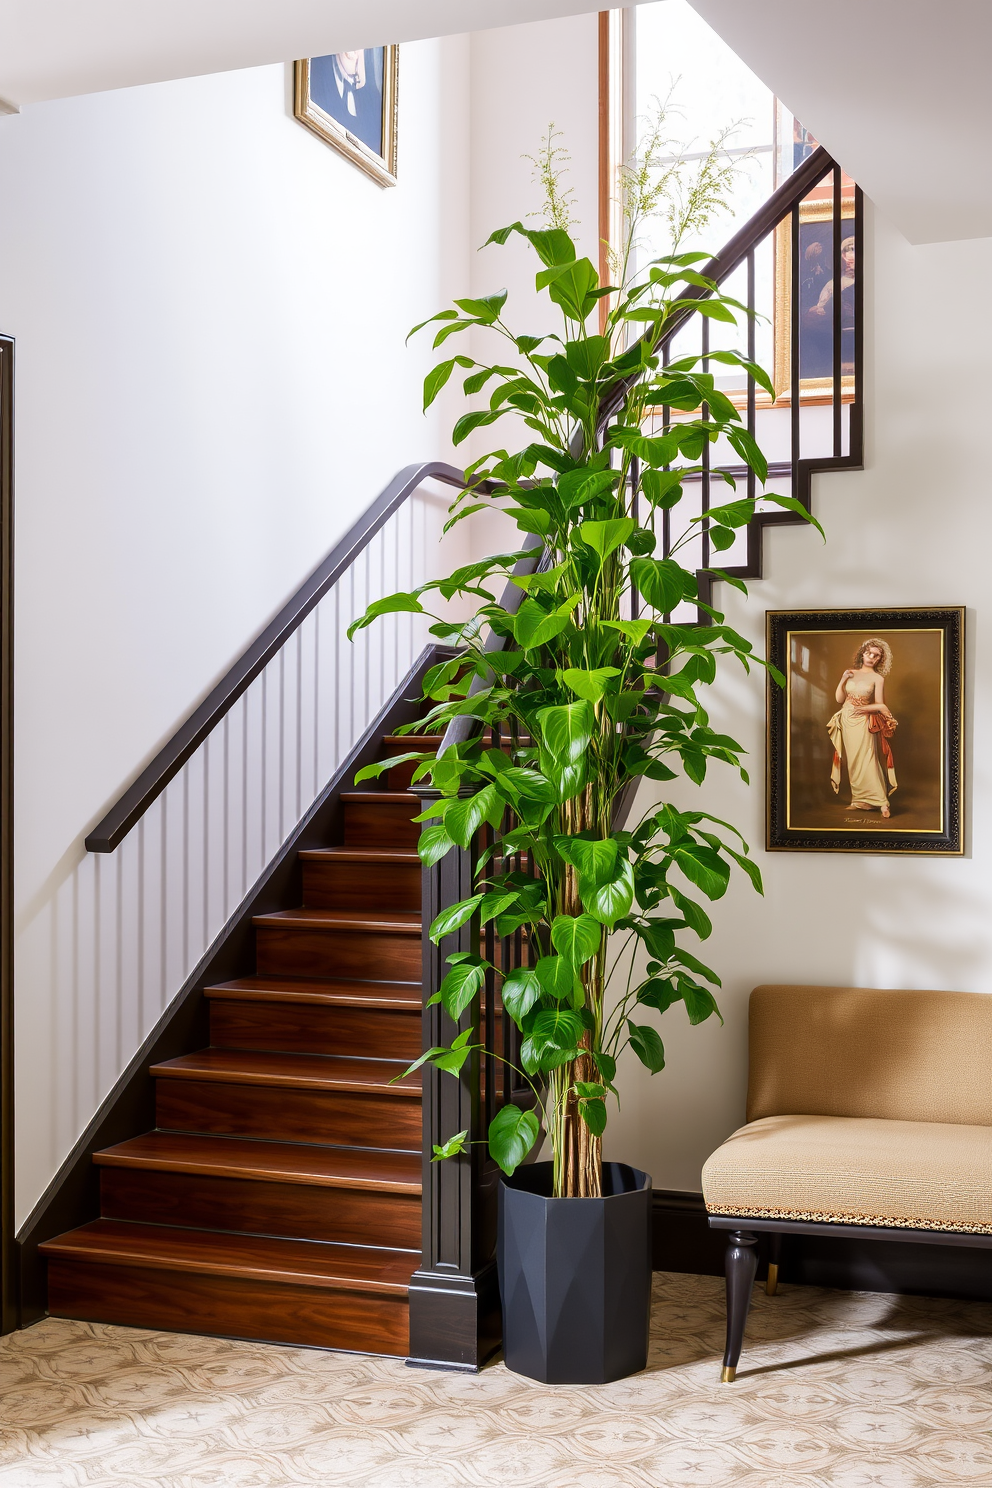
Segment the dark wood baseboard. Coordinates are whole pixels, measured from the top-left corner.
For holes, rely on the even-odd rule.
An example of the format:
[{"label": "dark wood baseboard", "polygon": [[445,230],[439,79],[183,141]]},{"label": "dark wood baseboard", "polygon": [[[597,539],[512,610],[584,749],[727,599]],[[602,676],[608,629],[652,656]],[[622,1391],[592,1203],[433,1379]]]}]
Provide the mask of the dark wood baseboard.
[{"label": "dark wood baseboard", "polygon": [[[784,1239],[779,1275],[781,1283],[851,1290],[942,1297],[974,1301],[992,1301],[992,1268],[987,1250],[954,1245],[913,1244],[847,1237],[791,1235]],[[653,1265],[656,1270],[723,1276],[727,1231],[709,1229],[701,1193],[655,1190],[653,1213]],[[766,1267],[766,1243],[759,1244],[759,1280],[764,1278]]]},{"label": "dark wood baseboard", "polygon": [[100,1212],[98,1171],[91,1160],[93,1152],[122,1142],[155,1127],[155,1090],[149,1067],[204,1046],[208,1040],[208,1011],[202,988],[250,974],[256,968],[254,916],[300,905],[302,889],[301,851],[342,841],[344,833],[344,813],[341,795],[351,787],[355,772],[378,757],[383,735],[417,719],[423,674],[444,652],[434,646],[424,651],[380,714],[376,717],[206,953],[111,1090],[17,1236],[20,1265],[20,1322],[23,1327],[45,1315],[47,1307],[45,1262],[38,1249],[43,1242],[95,1219]]}]

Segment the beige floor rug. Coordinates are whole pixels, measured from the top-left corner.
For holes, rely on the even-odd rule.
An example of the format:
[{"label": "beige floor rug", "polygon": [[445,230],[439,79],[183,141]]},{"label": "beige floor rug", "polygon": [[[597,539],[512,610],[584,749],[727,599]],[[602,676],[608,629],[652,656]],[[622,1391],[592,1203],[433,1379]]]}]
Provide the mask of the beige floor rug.
[{"label": "beige floor rug", "polygon": [[274,1488],[278,1485],[319,1485],[323,1488],[640,1488],[928,1488],[992,1484],[992,1306],[786,1287],[774,1300],[756,1292],[739,1379],[729,1387],[718,1384],[723,1327],[722,1284],[717,1279],[668,1274],[656,1278],[652,1353],[644,1374],[603,1387],[548,1387],[512,1375],[499,1363],[474,1376],[411,1370],[400,1361],[52,1320],[0,1340],[0,1486],[14,1488]]}]

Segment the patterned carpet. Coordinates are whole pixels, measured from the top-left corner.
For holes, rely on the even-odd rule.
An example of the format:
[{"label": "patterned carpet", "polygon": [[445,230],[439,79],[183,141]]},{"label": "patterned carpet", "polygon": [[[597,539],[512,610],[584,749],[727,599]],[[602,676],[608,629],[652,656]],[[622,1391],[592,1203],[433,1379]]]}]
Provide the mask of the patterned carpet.
[{"label": "patterned carpet", "polygon": [[718,1384],[723,1322],[722,1284],[717,1279],[665,1274],[656,1280],[652,1357],[645,1373],[606,1387],[547,1387],[512,1375],[499,1363],[475,1377],[411,1370],[398,1361],[51,1320],[0,1341],[0,1484],[10,1488],[267,1488],[277,1485],[318,1485],[327,1488],[672,1488],[922,1488],[992,1484],[992,1306],[786,1287],[774,1300],[756,1292],[738,1383]]}]

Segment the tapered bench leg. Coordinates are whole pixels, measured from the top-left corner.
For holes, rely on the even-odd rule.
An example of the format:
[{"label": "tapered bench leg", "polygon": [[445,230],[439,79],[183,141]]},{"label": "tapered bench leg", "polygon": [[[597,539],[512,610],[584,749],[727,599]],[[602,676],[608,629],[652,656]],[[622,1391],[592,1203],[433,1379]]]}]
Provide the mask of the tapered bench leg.
[{"label": "tapered bench leg", "polygon": [[766,1295],[773,1296],[777,1293],[783,1238],[782,1233],[774,1233],[770,1236],[767,1274],[765,1287]]},{"label": "tapered bench leg", "polygon": [[731,1231],[726,1255],[727,1327],[726,1347],[720,1382],[733,1383],[742,1347],[744,1332],[753,1284],[757,1268],[756,1235],[746,1231]]}]

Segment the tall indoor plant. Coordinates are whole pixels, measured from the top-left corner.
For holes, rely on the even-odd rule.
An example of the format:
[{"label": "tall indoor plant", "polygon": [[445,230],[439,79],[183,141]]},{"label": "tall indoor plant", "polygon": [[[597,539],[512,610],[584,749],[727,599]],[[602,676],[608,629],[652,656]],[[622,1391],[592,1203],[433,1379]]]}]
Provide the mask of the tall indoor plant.
[{"label": "tall indoor plant", "polygon": [[[460,367],[468,396],[489,392],[488,404],[465,413],[454,426],[455,443],[509,415],[528,430],[516,449],[491,451],[472,462],[450,523],[497,504],[525,535],[522,548],[466,565],[448,578],[374,603],[351,630],[393,611],[426,613],[429,595],[471,597],[475,614],[464,624],[433,616],[432,633],[458,652],[428,673],[423,693],[431,705],[417,727],[437,730],[467,712],[479,722],[476,736],[433,756],[409,755],[442,795],[423,812],[422,860],[431,865],[490,823],[494,844],[480,862],[475,894],[443,910],[429,929],[434,942],[472,920],[526,936],[529,963],[502,975],[501,1003],[522,1034],[518,1066],[534,1092],[533,1109],[504,1105],[488,1129],[489,1150],[506,1175],[514,1175],[544,1130],[551,1148],[546,1200],[600,1199],[639,1184],[622,1173],[604,1172],[601,1144],[621,1052],[628,1047],[653,1074],[664,1067],[664,1047],[654,1019],[679,1002],[694,1025],[717,1013],[718,976],[684,945],[685,936],[706,939],[712,924],[702,902],[721,898],[736,864],[760,891],[759,873],[738,830],[701,810],[656,805],[621,829],[613,821],[617,802],[642,776],[663,783],[681,774],[701,786],[712,758],[744,771],[741,745],[711,727],[699,693],[714,680],[718,655],[733,655],[747,668],[756,660],[750,643],[699,600],[697,574],[679,559],[705,519],[712,549],[725,549],[754,513],[756,499],[740,495],[690,520],[665,557],[655,555],[663,519],[676,531],[685,478],[699,473],[704,446],[723,439],[762,483],[767,465],[738,410],[695,355],[664,365],[655,350],[691,294],[696,314],[732,323],[743,309],[693,266],[707,255],[678,251],[682,236],[704,225],[726,191],[728,168],[717,145],[694,173],[654,171],[659,135],[626,175],[627,240],[615,263],[615,286],[604,285],[571,239],[550,136],[543,155],[550,219],[539,229],[518,222],[491,235],[490,243],[522,235],[541,261],[536,282],[559,314],[555,333],[522,336],[504,320],[505,293],[460,301],[432,318],[435,348],[467,329],[487,330],[503,343],[499,361],[447,356],[425,379],[425,408]],[[453,1020],[462,1017],[493,968],[483,955],[455,954],[438,996]],[[661,207],[670,218],[674,250],[639,267],[633,249],[639,218]],[[513,580],[526,594],[514,615],[500,607],[493,585],[537,547],[546,554],[541,570]],[[456,1076],[475,1046],[473,1029],[421,1056]],[[768,375],[737,352],[718,351],[710,359],[745,371],[771,393]],[[461,1131],[435,1150],[439,1159],[458,1156],[468,1139]],[[672,618],[686,604],[704,612],[708,623]],[[764,499],[802,511],[792,498],[768,493]],[[524,1188],[540,1191],[542,1175],[529,1174]]]}]

